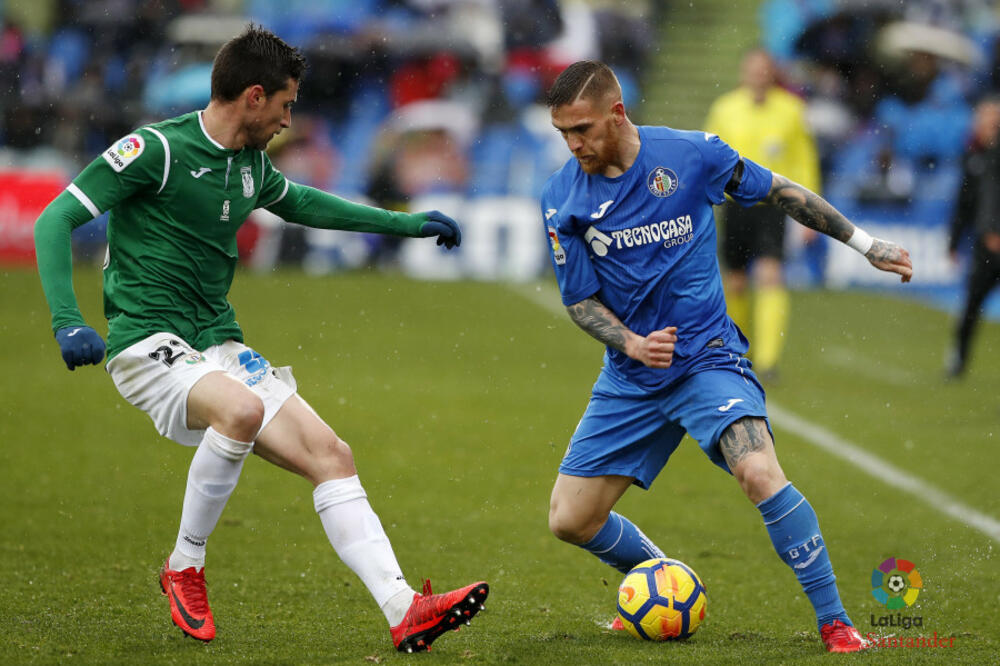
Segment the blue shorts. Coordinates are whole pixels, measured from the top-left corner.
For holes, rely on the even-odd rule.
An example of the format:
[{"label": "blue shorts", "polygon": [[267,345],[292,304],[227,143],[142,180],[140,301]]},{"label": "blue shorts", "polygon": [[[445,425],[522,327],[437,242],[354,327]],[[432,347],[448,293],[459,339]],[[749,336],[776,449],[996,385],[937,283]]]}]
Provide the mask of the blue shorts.
[{"label": "blue shorts", "polygon": [[739,355],[719,348],[692,360],[692,366],[683,377],[663,390],[651,393],[633,385],[605,366],[595,384],[589,404],[573,436],[559,469],[562,474],[585,477],[615,475],[634,477],[636,485],[647,489],[663,467],[686,433],[691,435],[713,462],[725,470],[730,471],[718,445],[721,434],[732,423],[744,417],[760,417],[767,421],[764,390],[750,368],[750,361]]}]

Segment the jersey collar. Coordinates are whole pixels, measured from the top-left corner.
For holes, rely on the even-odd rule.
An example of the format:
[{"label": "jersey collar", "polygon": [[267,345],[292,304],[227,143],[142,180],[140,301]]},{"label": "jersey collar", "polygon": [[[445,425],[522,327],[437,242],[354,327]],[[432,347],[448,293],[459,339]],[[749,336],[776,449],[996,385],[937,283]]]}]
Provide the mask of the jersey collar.
[{"label": "jersey collar", "polygon": [[199,110],[197,113],[198,122],[201,130],[205,138],[214,146],[220,150],[230,153],[240,152],[235,150],[226,148],[211,137],[204,124],[203,117],[203,110]]}]

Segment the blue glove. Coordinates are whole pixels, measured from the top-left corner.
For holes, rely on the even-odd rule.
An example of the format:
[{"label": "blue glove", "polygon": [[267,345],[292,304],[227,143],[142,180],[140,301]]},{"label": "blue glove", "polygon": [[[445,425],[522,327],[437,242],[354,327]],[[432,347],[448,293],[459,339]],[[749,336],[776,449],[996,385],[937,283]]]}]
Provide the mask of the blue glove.
[{"label": "blue glove", "polygon": [[104,358],[106,346],[104,341],[101,337],[93,328],[86,326],[70,326],[58,330],[55,334],[56,339],[60,347],[62,357],[66,364],[68,369],[72,371],[75,367],[90,364],[99,364]]},{"label": "blue glove", "polygon": [[426,213],[427,217],[427,221],[422,224],[420,228],[420,232],[423,237],[437,236],[437,245],[443,245],[448,249],[461,245],[461,231],[457,222],[451,218],[436,210],[433,210]]}]

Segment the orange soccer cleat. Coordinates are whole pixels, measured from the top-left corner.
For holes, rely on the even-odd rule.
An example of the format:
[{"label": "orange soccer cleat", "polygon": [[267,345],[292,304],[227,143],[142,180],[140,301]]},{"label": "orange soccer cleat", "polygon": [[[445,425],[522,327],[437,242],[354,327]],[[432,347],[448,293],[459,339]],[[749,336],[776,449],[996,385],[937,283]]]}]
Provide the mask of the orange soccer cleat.
[{"label": "orange soccer cleat", "polygon": [[207,589],[203,569],[197,570],[193,567],[178,571],[169,569],[169,559],[161,569],[159,575],[161,590],[169,598],[172,621],[187,635],[206,642],[211,641],[216,635],[213,616],[207,600]]},{"label": "orange soccer cleat", "polygon": [[472,618],[482,609],[489,592],[488,583],[480,582],[442,594],[433,595],[429,580],[425,580],[423,594],[415,594],[412,602],[402,622],[390,630],[393,642],[399,652],[415,652],[430,650],[431,643],[447,630],[458,630],[461,624],[469,624]]},{"label": "orange soccer cleat", "polygon": [[830,624],[823,625],[820,631],[822,639],[828,652],[844,653],[857,652],[868,648],[869,644],[860,634],[855,627],[845,624],[839,620],[835,620]]}]

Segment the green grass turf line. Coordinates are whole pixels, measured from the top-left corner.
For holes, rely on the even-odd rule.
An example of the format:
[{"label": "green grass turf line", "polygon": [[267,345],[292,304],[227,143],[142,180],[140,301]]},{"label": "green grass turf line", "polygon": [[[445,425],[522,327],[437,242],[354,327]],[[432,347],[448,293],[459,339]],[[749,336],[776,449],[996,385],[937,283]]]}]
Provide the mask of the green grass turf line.
[{"label": "green grass turf line", "polygon": [[[619,574],[550,535],[545,524],[549,491],[568,438],[581,414],[600,364],[600,347],[563,318],[541,310],[505,286],[479,283],[431,284],[365,272],[319,278],[283,270],[273,275],[238,274],[232,300],[250,343],[275,365],[292,365],[302,394],[354,449],[362,479],[412,585],[429,576],[438,591],[484,577],[492,585],[488,609],[460,633],[443,636],[423,659],[439,664],[817,663],[832,658],[822,652],[810,609],[791,573],[775,556],[757,513],[730,478],[710,464],[692,442],[686,440],[650,491],[630,490],[618,507],[668,552],[696,569],[709,588],[708,620],[691,641],[650,645],[603,628],[613,615]],[[4,528],[0,537],[0,663],[312,664],[404,663],[392,648],[381,612],[325,541],[306,482],[252,457],[209,547],[208,579],[220,637],[206,646],[183,638],[171,624],[154,575],[174,540],[190,451],[158,437],[146,416],[125,403],[99,367],[67,372],[58,357],[37,277],[30,271],[1,269],[0,462]],[[951,385],[940,380],[941,359],[952,329],[948,316],[919,305],[861,293],[796,293],[781,382],[768,390],[775,400],[995,516],[1000,515],[989,462],[1000,405],[1000,361],[991,352],[1000,342],[1000,327],[983,325],[967,380]],[[907,614],[922,617],[923,627],[894,633],[956,636],[956,648],[898,649],[842,659],[843,663],[990,663],[998,652],[998,555],[985,537],[779,430],[779,455],[786,472],[817,509],[847,609],[863,632],[882,611],[870,594],[870,570],[889,555],[911,559],[924,577],[925,589]],[[76,290],[86,317],[102,332],[98,269],[79,268]]]}]

